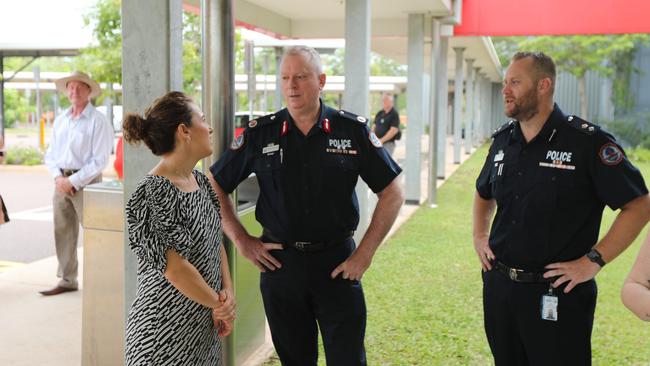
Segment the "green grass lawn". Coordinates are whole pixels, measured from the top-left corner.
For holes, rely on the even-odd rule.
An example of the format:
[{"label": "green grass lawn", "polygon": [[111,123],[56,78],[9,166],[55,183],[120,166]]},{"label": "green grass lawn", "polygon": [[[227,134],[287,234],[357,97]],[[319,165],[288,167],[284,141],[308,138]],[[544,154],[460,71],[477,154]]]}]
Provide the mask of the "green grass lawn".
[{"label": "green grass lawn", "polygon": [[[420,208],[378,252],[363,281],[368,310],[368,322],[366,342],[369,365],[490,365],[492,360],[483,327],[480,267],[473,248],[471,238],[471,211],[475,180],[487,153],[486,144],[455,172],[439,191],[439,205],[437,209]],[[634,260],[645,235],[645,229],[632,246],[598,275],[599,294],[592,340],[594,365],[638,365],[650,363],[650,328],[627,311],[620,301],[619,293],[622,282]],[[602,228],[608,229],[616,213],[606,208]],[[645,177],[650,177],[650,163],[638,163]],[[274,358],[265,365],[279,365],[279,361]],[[324,365],[324,355],[321,350],[318,363]]]}]

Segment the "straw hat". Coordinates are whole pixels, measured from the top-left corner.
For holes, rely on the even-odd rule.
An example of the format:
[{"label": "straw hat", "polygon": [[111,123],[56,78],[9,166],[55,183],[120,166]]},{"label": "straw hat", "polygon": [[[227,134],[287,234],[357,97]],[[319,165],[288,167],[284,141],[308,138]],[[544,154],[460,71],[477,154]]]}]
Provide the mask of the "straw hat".
[{"label": "straw hat", "polygon": [[60,78],[55,81],[55,85],[58,91],[64,94],[68,93],[67,92],[66,87],[68,82],[75,80],[82,82],[86,84],[90,87],[91,91],[89,97],[94,98],[101,93],[101,89],[98,83],[93,80],[86,74],[80,71],[75,71],[67,77]]}]

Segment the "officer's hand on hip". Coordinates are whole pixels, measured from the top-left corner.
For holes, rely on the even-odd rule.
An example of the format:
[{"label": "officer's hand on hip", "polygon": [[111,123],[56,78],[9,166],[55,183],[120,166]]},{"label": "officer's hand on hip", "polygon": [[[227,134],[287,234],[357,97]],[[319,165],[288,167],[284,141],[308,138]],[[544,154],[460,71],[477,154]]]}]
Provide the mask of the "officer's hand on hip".
[{"label": "officer's hand on hip", "polygon": [[237,244],[242,255],[249,260],[262,272],[266,272],[266,269],[273,270],[281,267],[281,263],[269,253],[269,250],[283,250],[282,244],[276,243],[264,243],[258,238],[248,235],[244,240]]},{"label": "officer's hand on hip", "polygon": [[474,237],[474,247],[477,254],[481,263],[483,271],[488,271],[492,269],[491,261],[495,260],[495,256],[491,250],[489,243],[489,237],[487,235],[479,237]]},{"label": "officer's hand on hip", "polygon": [[351,280],[352,281],[356,280],[360,280],[367,269],[371,263],[371,257],[368,256],[361,253],[357,250],[355,250],[350,257],[349,257],[342,263],[333,270],[331,274],[331,278],[334,279],[340,274],[343,279]]},{"label": "officer's hand on hip", "polygon": [[544,278],[559,277],[551,285],[556,288],[566,282],[569,281],[564,290],[564,293],[568,293],[578,284],[585,282],[594,278],[601,268],[599,264],[593,262],[584,256],[576,260],[567,262],[556,263],[548,264],[545,268],[549,270],[544,273]]}]

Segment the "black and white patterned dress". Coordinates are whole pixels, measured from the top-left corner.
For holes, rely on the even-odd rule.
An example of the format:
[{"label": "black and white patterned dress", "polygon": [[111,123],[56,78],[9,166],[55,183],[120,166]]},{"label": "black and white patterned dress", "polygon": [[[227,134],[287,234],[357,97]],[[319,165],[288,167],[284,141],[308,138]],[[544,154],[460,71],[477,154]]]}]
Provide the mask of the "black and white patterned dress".
[{"label": "black and white patterned dress", "polygon": [[126,365],[221,365],[221,342],[213,325],[210,309],[191,300],[178,291],[164,276],[166,265],[165,250],[172,249],[196,267],[210,287],[217,291],[221,290],[221,255],[220,244],[223,236],[219,211],[221,206],[206,176],[197,171],[193,171],[200,189],[192,192],[182,192],[165,177],[149,175],[144,177],[127,203],[126,210],[130,247],[138,259],[138,285],[137,294],[129,312],[126,333]]}]

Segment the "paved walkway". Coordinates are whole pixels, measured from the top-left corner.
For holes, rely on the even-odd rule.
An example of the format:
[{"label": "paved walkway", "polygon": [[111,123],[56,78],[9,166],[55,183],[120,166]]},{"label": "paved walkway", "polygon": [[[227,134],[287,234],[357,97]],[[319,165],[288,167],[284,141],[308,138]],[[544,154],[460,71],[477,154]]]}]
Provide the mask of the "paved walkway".
[{"label": "paved walkway", "polygon": [[[57,262],[55,257],[50,257],[35,262],[10,268],[0,273],[0,365],[23,366],[76,366],[81,364],[81,337],[82,291],[74,292],[51,297],[42,297],[37,291],[52,287],[56,281],[55,277]],[[416,211],[419,206],[405,204],[389,236]],[[450,138],[447,142],[447,152],[446,177],[450,176],[458,166],[452,163],[453,150]],[[398,162],[403,162],[405,149],[403,140],[398,142],[395,153]],[[421,171],[426,173],[426,162],[428,143],[425,135],[422,139],[423,168]],[[427,175],[423,173],[421,193],[427,193]],[[79,271],[83,274],[83,250],[79,249],[80,266]],[[112,176],[112,161],[104,176]],[[258,360],[251,360],[250,365],[260,364]],[[462,156],[463,162],[468,156],[463,150]],[[442,184],[443,180],[437,180],[438,187]],[[27,169],[39,169],[39,166]],[[264,350],[261,355],[268,353]]]}]

